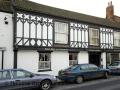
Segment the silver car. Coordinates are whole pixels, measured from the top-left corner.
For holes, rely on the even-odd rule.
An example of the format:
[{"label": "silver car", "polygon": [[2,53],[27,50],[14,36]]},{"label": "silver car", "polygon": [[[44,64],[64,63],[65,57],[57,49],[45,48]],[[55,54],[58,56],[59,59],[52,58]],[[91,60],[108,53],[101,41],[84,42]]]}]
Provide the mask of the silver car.
[{"label": "silver car", "polygon": [[51,75],[41,74],[35,74],[25,70],[21,69],[7,69],[5,70],[0,70],[0,90],[19,90],[23,89],[22,90],[26,89],[39,88],[43,90],[47,90],[50,89],[53,84],[56,83],[56,77]]},{"label": "silver car", "polygon": [[111,74],[120,74],[120,60],[118,60],[113,62],[108,66],[108,70],[109,69]]}]

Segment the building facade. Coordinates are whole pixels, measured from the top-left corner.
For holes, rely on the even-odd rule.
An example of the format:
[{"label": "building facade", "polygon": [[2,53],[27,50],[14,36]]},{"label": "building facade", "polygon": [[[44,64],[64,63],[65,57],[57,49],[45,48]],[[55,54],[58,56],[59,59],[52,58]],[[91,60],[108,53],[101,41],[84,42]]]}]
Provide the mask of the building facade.
[{"label": "building facade", "polygon": [[114,10],[113,6],[110,2],[106,10],[107,14],[106,15],[106,19],[102,18],[95,17],[78,13],[60,9],[47,6],[39,4],[26,0],[0,0],[0,56],[0,63],[1,69],[12,68],[21,68],[37,73],[46,73],[54,75],[57,75],[59,70],[66,68],[69,66],[76,64],[87,63],[91,63],[104,68],[112,62],[112,61],[120,58],[120,23],[115,21],[113,21],[109,18],[107,18],[109,14],[114,13],[111,9],[111,8]]}]

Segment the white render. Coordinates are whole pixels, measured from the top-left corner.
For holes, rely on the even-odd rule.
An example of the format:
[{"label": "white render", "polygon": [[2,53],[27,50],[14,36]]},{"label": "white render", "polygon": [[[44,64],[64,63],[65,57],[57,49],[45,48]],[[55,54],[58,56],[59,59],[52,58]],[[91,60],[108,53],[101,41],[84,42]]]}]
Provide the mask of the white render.
[{"label": "white render", "polygon": [[80,53],[78,55],[78,64],[90,63],[89,62],[89,57],[88,52],[84,51],[80,51]]},{"label": "white render", "polygon": [[0,51],[0,69],[2,69],[2,51]]},{"label": "white render", "polygon": [[18,68],[20,68],[31,71],[31,72],[35,72],[35,74],[38,70],[38,60],[39,62],[38,58],[39,60],[38,52],[33,50],[21,50],[23,51],[18,51],[18,60],[17,64]]},{"label": "white render", "polygon": [[[6,49],[4,53],[4,69],[11,68],[13,68],[13,25],[12,18],[12,14],[4,13],[5,12],[0,12],[0,47],[5,47]],[[4,21],[5,16],[7,19],[6,21],[8,21],[8,24],[5,24],[5,19]],[[1,59],[0,57],[0,61],[1,63]],[[0,56],[1,58],[1,54]]]},{"label": "white render", "polygon": [[101,65],[103,65],[103,68],[106,68],[106,52],[104,52],[101,54],[101,58],[102,60]]}]

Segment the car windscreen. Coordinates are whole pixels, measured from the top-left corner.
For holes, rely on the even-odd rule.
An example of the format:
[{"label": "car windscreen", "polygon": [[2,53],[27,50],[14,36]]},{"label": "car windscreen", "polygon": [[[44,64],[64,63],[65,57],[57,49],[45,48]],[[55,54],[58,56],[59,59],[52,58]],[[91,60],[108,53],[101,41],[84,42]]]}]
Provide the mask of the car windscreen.
[{"label": "car windscreen", "polygon": [[119,66],[120,64],[120,62],[113,62],[113,63],[109,65],[111,66]]},{"label": "car windscreen", "polygon": [[67,70],[73,70],[77,68],[78,66],[79,65],[76,65],[72,66],[66,69]]}]

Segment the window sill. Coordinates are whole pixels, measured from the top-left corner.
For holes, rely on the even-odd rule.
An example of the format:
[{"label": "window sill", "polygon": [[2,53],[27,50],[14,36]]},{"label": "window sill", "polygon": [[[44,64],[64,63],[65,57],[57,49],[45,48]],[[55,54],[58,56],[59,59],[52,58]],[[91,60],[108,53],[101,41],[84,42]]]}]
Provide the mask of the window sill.
[{"label": "window sill", "polygon": [[38,70],[38,72],[41,72],[52,71],[51,69],[46,69],[48,70]]}]

